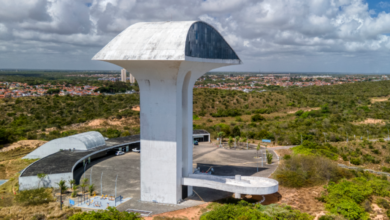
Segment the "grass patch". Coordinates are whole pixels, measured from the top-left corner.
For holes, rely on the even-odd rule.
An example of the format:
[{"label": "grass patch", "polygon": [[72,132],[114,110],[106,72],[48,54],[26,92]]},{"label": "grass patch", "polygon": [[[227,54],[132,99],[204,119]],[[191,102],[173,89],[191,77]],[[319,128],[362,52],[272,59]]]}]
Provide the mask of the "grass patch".
[{"label": "grass patch", "polygon": [[339,156],[338,153],[338,148],[334,147],[328,143],[322,144],[318,144],[314,142],[306,141],[304,141],[302,145],[292,148],[292,149],[295,154],[310,155],[324,156],[332,160],[337,160]]},{"label": "grass patch", "polygon": [[193,120],[200,120],[201,119],[198,115],[194,114],[193,116]]},{"label": "grass patch", "polygon": [[26,155],[36,149],[25,147],[20,147],[9,151],[1,152],[0,153],[0,162],[2,161],[6,161],[8,160],[20,158]]},{"label": "grass patch", "polygon": [[38,205],[51,202],[51,201],[55,201],[52,195],[52,189],[50,188],[38,188],[40,189],[23,190],[16,194],[15,198],[15,202],[20,205],[23,206]]}]

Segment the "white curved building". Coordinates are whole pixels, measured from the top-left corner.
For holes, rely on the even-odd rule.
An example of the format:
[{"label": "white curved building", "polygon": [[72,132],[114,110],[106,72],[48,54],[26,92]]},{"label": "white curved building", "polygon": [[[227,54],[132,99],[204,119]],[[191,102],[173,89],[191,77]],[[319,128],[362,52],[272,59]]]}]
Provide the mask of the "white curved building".
[{"label": "white curved building", "polygon": [[105,145],[105,140],[101,133],[95,131],[87,132],[53,140],[41,146],[24,157],[22,159],[33,159],[42,158],[59,151],[62,149],[65,150],[69,149],[82,150],[88,150]]},{"label": "white curved building", "polygon": [[241,64],[241,60],[220,34],[210,25],[201,21],[183,21],[179,22],[143,22],[132,25],[118,35],[93,57],[93,60],[99,60],[109,62],[117,65],[132,73],[136,78],[140,88],[141,146],[142,150],[141,159],[141,201],[176,204],[192,193],[192,186],[188,184],[183,184],[184,180],[188,182],[193,170],[192,164],[193,160],[192,155],[193,140],[192,111],[193,87],[197,79],[210,70],[224,66]]}]

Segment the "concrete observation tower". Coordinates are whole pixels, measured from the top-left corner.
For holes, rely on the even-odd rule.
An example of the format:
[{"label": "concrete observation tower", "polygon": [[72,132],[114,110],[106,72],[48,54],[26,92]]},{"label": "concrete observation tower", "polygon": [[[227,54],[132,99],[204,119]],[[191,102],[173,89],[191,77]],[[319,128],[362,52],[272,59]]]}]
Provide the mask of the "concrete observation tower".
[{"label": "concrete observation tower", "polygon": [[141,201],[175,204],[193,193],[191,184],[183,184],[185,178],[193,174],[193,162],[192,153],[193,141],[192,137],[193,87],[195,82],[200,76],[213,69],[225,66],[241,64],[241,60],[220,34],[211,26],[204,22],[198,21],[185,21],[183,22],[153,22],[137,23],[129,27],[118,35],[93,57],[93,60],[99,60],[109,62],[124,68],[133,74],[138,82],[140,88],[141,146],[141,164],[140,168],[141,178]]}]

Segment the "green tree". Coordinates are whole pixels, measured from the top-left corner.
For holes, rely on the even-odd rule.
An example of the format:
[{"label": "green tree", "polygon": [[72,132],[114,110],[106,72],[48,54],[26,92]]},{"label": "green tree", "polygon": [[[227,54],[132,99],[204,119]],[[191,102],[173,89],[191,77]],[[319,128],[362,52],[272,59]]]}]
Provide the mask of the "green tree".
[{"label": "green tree", "polygon": [[266,119],[264,117],[258,114],[256,114],[251,117],[251,121],[254,122],[264,121]]},{"label": "green tree", "polygon": [[233,143],[233,139],[230,135],[229,137],[228,144],[229,148],[231,148]]},{"label": "green tree", "polygon": [[60,182],[56,184],[59,186],[60,193],[60,197],[61,211],[62,209],[63,202],[62,198],[62,194],[65,193],[68,188],[66,185],[66,181],[64,180],[60,180]]},{"label": "green tree", "polygon": [[92,185],[89,185],[88,189],[90,197],[91,196],[92,196],[95,189],[95,188],[94,184],[90,184]]},{"label": "green tree", "polygon": [[257,154],[256,158],[260,158],[258,156],[258,151],[261,149],[260,144],[259,142],[256,148]]},{"label": "green tree", "polygon": [[238,136],[235,137],[236,146],[238,146],[239,145],[240,137]]},{"label": "green tree", "polygon": [[38,179],[39,177],[38,188],[40,188],[40,184],[47,175],[48,174],[42,173],[38,173],[37,175]]},{"label": "green tree", "polygon": [[219,131],[218,136],[220,139],[220,143],[224,142],[223,141],[223,137],[225,136],[225,133],[224,132],[220,132]]},{"label": "green tree", "polygon": [[84,195],[86,191],[85,192],[85,188],[89,185],[87,185],[88,179],[87,178],[83,178],[81,182],[80,186],[82,190],[82,194]]},{"label": "green tree", "polygon": [[73,189],[73,185],[75,184],[75,180],[73,179],[69,180],[68,181],[71,189]]},{"label": "green tree", "polygon": [[71,198],[72,196],[73,198],[77,196],[77,192],[79,187],[78,185],[74,184],[72,188],[73,192],[72,190]]},{"label": "green tree", "polygon": [[66,184],[65,180],[61,180],[56,184],[59,186],[60,194],[61,194],[65,193],[68,188],[66,185]]},{"label": "green tree", "polygon": [[273,155],[274,154],[270,153],[267,149],[266,152],[267,163],[270,164],[272,163]]}]

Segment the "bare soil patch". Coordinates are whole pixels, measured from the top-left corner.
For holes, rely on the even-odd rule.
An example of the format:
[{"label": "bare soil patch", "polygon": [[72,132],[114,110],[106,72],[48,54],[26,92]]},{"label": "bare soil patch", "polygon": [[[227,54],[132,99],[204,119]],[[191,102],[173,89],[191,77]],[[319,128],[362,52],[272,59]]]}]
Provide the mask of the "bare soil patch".
[{"label": "bare soil patch", "polygon": [[290,114],[293,114],[300,110],[306,111],[319,110],[320,108],[321,107],[317,107],[313,108],[300,108],[292,110],[286,113]]},{"label": "bare soil patch", "polygon": [[374,124],[385,125],[385,124],[384,120],[380,119],[366,118],[368,119],[363,120],[365,121],[358,122],[354,122],[354,124]]},{"label": "bare soil patch", "polygon": [[205,212],[207,208],[206,207],[211,203],[206,203],[204,204],[184,209],[182,209],[170,212],[163,213],[156,215],[151,216],[149,217],[145,217],[145,220],[153,220],[155,217],[163,219],[164,217],[167,218],[173,218],[171,217],[179,218],[195,220],[199,219],[201,215]]},{"label": "bare soil patch", "polygon": [[324,213],[325,209],[324,204],[319,201],[315,198],[320,196],[322,191],[324,190],[322,185],[320,186],[311,187],[303,188],[290,188],[279,186],[279,192],[282,196],[282,199],[278,202],[281,204],[286,204],[290,206],[303,212],[309,213],[314,216],[318,216],[320,213]]},{"label": "bare soil patch", "polygon": [[380,102],[389,101],[390,96],[385,96],[387,97],[377,97],[371,98],[371,103]]},{"label": "bare soil patch", "polygon": [[136,111],[140,111],[140,106],[134,106],[134,108],[133,106],[131,110]]},{"label": "bare soil patch", "polygon": [[283,149],[279,150],[274,150],[276,154],[277,153],[281,159],[283,157],[286,155],[292,155],[293,153],[294,152],[290,149]]},{"label": "bare soil patch", "polygon": [[6,146],[0,150],[0,152],[4,152],[12,150],[20,147],[35,148],[36,148],[46,143],[48,141],[38,140],[22,140],[17,142],[16,142]]}]

